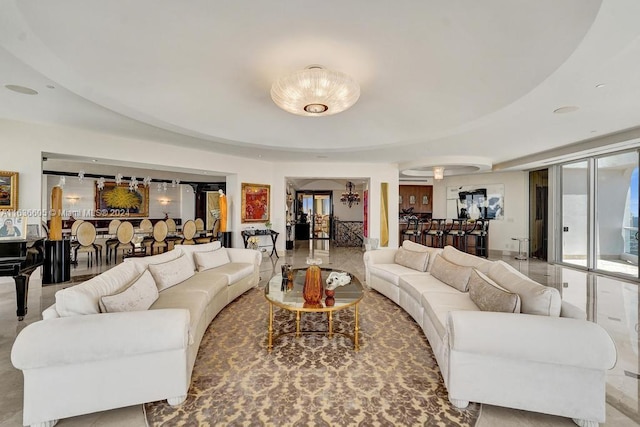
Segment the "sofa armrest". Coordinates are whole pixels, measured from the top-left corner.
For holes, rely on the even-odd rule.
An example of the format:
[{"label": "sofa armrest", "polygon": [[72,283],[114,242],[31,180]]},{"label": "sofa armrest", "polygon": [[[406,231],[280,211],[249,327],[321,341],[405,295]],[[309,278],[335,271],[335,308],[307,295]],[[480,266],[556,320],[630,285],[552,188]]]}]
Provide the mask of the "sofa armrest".
[{"label": "sofa armrest", "polygon": [[363,256],[363,259],[365,267],[365,279],[366,283],[370,283],[370,277],[369,266],[377,264],[390,264],[394,263],[396,253],[398,249],[390,248],[383,248],[381,249],[366,251]]},{"label": "sofa armrest", "polygon": [[22,330],[17,337],[12,348],[11,359],[14,366],[21,370],[64,365],[108,359],[114,359],[149,353],[184,349],[188,348],[190,315],[187,309],[160,309],[134,312],[108,313],[57,318],[35,322]]},{"label": "sofa armrest", "polygon": [[448,314],[447,328],[450,352],[460,352],[491,355],[509,359],[515,359],[574,366],[591,369],[610,369],[615,365],[617,355],[615,346],[610,336],[600,325],[583,320],[536,315],[472,311],[453,311]]},{"label": "sofa armrest", "polygon": [[390,248],[385,248],[381,249],[367,251],[363,256],[363,258],[365,265],[384,264],[390,264],[394,263],[395,255],[398,249]]},{"label": "sofa armrest", "polygon": [[228,254],[231,262],[237,263],[249,263],[258,266],[262,263],[262,256],[261,252],[254,250],[250,249],[232,248],[225,248]]}]

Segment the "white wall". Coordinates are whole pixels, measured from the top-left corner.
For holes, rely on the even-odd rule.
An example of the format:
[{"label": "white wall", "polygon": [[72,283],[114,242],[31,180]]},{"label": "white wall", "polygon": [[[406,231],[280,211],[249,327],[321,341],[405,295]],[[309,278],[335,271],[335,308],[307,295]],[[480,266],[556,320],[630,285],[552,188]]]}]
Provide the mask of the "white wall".
[{"label": "white wall", "polygon": [[[172,218],[194,219],[194,211],[195,198],[190,186],[180,184],[181,188],[168,186],[167,190],[158,191],[156,183],[152,183],[149,188],[149,218],[164,218],[166,212]],[[63,188],[63,218],[67,218],[71,212],[76,219],[96,218],[94,213],[95,207],[95,178],[84,178],[82,182],[76,177],[68,177]],[[46,195],[50,195],[53,187],[59,184],[61,176],[46,175]],[[51,203],[50,196],[45,196],[46,204],[42,205],[49,212]],[[189,207],[183,206],[182,199],[187,198],[191,203]],[[190,191],[191,197],[182,196],[183,190]]]},{"label": "white wall", "polygon": [[528,197],[529,193],[527,172],[503,172],[501,173],[488,173],[471,175],[449,176],[433,183],[433,218],[447,218],[446,193],[446,188],[452,186],[496,184],[505,184],[504,202],[505,219],[501,220],[490,221],[489,236],[489,250],[502,251],[518,251],[518,241],[512,241],[512,237],[529,237],[528,222]]}]

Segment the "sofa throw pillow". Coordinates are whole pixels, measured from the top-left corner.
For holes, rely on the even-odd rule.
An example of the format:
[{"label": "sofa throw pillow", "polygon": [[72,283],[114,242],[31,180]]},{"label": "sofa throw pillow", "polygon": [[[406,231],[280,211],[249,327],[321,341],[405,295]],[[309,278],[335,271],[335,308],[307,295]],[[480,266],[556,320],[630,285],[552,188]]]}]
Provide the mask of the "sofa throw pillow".
[{"label": "sofa throw pillow", "polygon": [[192,262],[185,253],[174,260],[158,264],[149,265],[149,269],[157,285],[158,291],[162,291],[186,280],[194,275],[194,271],[192,266]]},{"label": "sofa throw pillow", "polygon": [[456,289],[461,292],[467,292],[469,279],[472,271],[472,267],[461,266],[448,261],[440,255],[437,255],[430,272],[432,276],[444,283]]},{"label": "sofa throw pillow", "polygon": [[179,251],[179,253],[185,254],[190,262],[191,266],[194,271],[198,268],[195,260],[194,253],[199,252],[205,252],[217,250],[221,248],[221,241],[215,241],[210,243],[193,245],[175,245],[175,250]]},{"label": "sofa throw pillow", "polygon": [[520,313],[520,308],[521,302],[518,294],[510,292],[500,286],[478,270],[474,269],[471,273],[469,280],[469,294],[470,298],[482,311],[501,312]]},{"label": "sofa throw pillow", "polygon": [[436,248],[423,245],[414,242],[410,240],[404,240],[402,243],[402,247],[407,250],[418,252],[425,252],[429,253],[428,262],[426,271],[430,271],[434,261],[435,261],[436,255],[441,254],[444,250],[441,248]]},{"label": "sofa throw pillow", "polygon": [[429,256],[429,253],[425,251],[414,251],[408,250],[403,247],[399,247],[395,254],[394,263],[422,272],[428,271],[427,270]]},{"label": "sofa throw pillow", "polygon": [[138,270],[135,265],[127,263],[120,263],[114,267],[91,279],[81,284],[73,286],[57,291],[55,295],[56,303],[55,307],[60,317],[65,317],[78,315],[95,314],[100,313],[99,301],[102,296],[111,295],[120,292],[128,287],[132,282],[138,278],[143,270]]},{"label": "sofa throw pillow", "polygon": [[159,295],[156,284],[149,270],[145,270],[145,272],[125,290],[116,294],[102,297],[100,301],[101,312],[107,312],[142,311],[146,310],[158,299]]},{"label": "sofa throw pillow", "polygon": [[194,254],[198,272],[218,267],[227,264],[231,262],[226,249],[225,248],[221,248],[213,251],[203,252],[194,252],[193,256]]},{"label": "sofa throw pillow", "polygon": [[179,257],[182,253],[174,249],[167,252],[150,256],[140,257],[133,257],[125,258],[124,261],[126,263],[130,263],[136,265],[141,273],[147,269],[149,265],[154,264],[158,264],[170,261],[175,259]]}]

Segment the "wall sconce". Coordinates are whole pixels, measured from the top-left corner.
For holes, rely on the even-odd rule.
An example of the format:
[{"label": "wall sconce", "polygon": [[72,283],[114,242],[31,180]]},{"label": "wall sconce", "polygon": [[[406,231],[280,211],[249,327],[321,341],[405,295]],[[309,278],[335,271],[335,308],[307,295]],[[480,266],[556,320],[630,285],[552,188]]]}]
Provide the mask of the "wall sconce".
[{"label": "wall sconce", "polygon": [[160,204],[164,206],[165,206],[172,202],[171,201],[170,199],[162,198],[164,199],[159,199]]},{"label": "wall sconce", "polygon": [[66,196],[65,198],[70,202],[68,203],[74,204],[81,198],[78,196]]}]

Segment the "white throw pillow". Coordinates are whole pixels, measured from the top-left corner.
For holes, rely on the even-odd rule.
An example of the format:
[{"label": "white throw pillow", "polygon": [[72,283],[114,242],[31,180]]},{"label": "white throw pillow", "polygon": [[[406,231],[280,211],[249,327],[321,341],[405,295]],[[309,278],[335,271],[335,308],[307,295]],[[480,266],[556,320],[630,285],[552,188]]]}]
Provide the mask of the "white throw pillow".
[{"label": "white throw pillow", "polygon": [[184,254],[174,260],[159,264],[155,264],[149,265],[149,269],[155,281],[159,291],[169,288],[182,282],[193,276],[195,274],[191,264],[192,262],[187,255]]},{"label": "white throw pillow", "polygon": [[221,248],[213,251],[201,252],[194,252],[195,261],[199,272],[202,271],[218,267],[227,264],[231,262],[227,252],[225,248]]},{"label": "white throw pillow", "polygon": [[429,254],[428,262],[426,271],[429,272],[437,255],[443,252],[443,248],[436,248],[423,245],[414,242],[410,240],[404,240],[401,247],[407,250],[418,252],[428,252]]},{"label": "white throw pillow", "polygon": [[159,294],[156,284],[149,270],[145,270],[145,272],[125,290],[115,295],[103,296],[100,301],[100,307],[103,312],[145,311],[158,299]]},{"label": "white throw pillow", "polygon": [[416,251],[408,250],[401,246],[396,252],[394,259],[394,263],[422,272],[426,272],[428,264],[429,257],[429,253],[425,251]]},{"label": "white throw pillow", "polygon": [[458,265],[449,261],[440,255],[437,255],[430,272],[432,276],[444,283],[456,289],[461,292],[468,292],[468,286],[469,278],[473,269],[470,267]]},{"label": "white throw pillow", "polygon": [[133,263],[122,263],[81,284],[61,290],[55,293],[56,303],[56,310],[60,317],[100,313],[99,301],[102,296],[111,295],[120,292],[128,287],[130,283],[137,279],[141,273]]},{"label": "white throw pillow", "polygon": [[508,291],[500,286],[478,270],[474,269],[471,274],[469,281],[469,294],[470,298],[482,311],[501,312],[520,313],[521,305],[521,301],[519,295]]},{"label": "white throw pillow", "polygon": [[194,272],[197,267],[193,253],[202,252],[213,251],[221,248],[221,241],[216,241],[211,243],[192,245],[175,245],[175,249],[186,255],[191,263],[192,269]]}]

